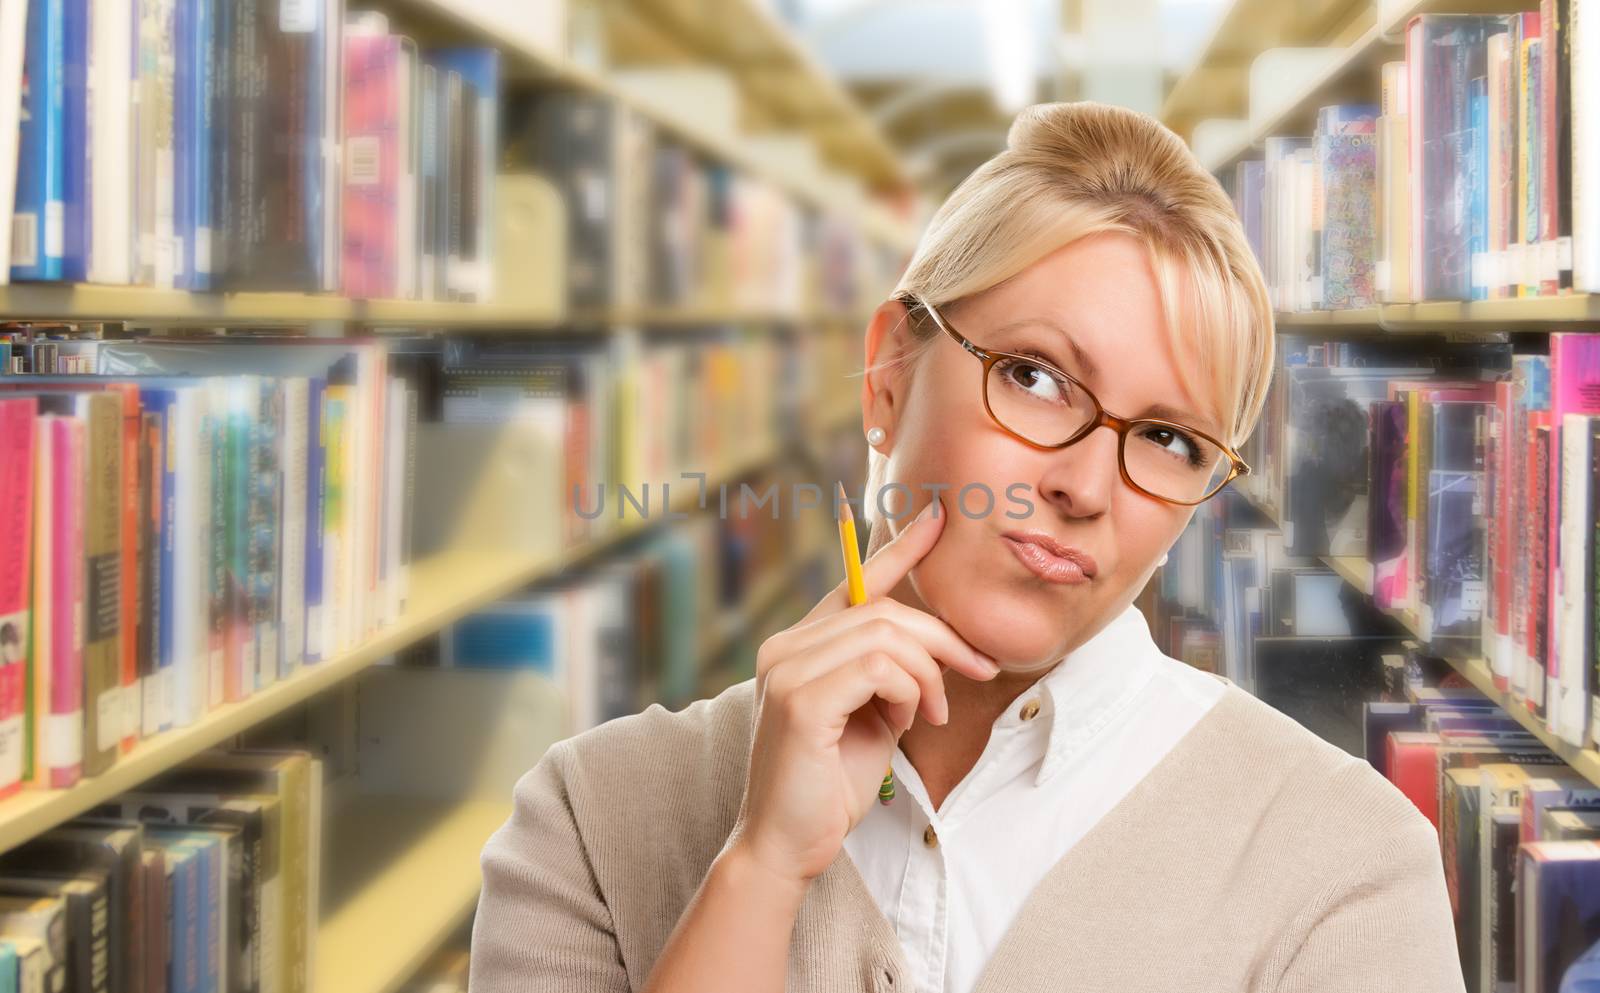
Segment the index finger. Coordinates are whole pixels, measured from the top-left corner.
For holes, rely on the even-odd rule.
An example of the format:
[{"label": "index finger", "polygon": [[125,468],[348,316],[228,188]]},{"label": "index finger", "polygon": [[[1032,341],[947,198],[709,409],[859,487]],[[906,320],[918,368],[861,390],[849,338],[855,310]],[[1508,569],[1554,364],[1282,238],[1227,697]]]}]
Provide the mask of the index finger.
[{"label": "index finger", "polygon": [[[936,493],[934,498],[891,540],[875,552],[863,563],[862,576],[867,598],[887,596],[934,546],[942,532],[946,515],[939,497]],[[805,620],[810,620],[845,609],[849,604],[846,582],[841,582],[806,615]]]}]

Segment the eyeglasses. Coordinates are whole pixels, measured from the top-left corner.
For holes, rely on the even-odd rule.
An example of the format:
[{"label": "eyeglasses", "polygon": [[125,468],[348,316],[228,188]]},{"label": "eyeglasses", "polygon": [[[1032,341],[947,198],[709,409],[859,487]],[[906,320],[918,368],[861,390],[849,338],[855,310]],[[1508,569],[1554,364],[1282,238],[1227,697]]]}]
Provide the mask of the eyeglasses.
[{"label": "eyeglasses", "polygon": [[1250,468],[1231,448],[1205,433],[1168,420],[1149,418],[1126,419],[1107,412],[1084,383],[1036,357],[981,348],[953,329],[933,307],[915,296],[896,298],[909,309],[922,308],[947,335],[983,363],[982,386],[985,408],[992,420],[1009,434],[1039,449],[1061,449],[1076,443],[1104,424],[1117,432],[1119,468],[1124,481],[1141,493],[1172,504],[1196,505],[1212,497],[1233,479],[1250,473]]}]

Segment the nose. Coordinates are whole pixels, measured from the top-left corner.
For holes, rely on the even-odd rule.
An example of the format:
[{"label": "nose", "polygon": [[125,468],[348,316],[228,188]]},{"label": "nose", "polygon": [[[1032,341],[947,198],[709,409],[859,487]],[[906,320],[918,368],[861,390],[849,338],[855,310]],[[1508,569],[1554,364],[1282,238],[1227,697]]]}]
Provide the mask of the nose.
[{"label": "nose", "polygon": [[1107,425],[1102,425],[1074,444],[1049,454],[1048,464],[1039,482],[1040,496],[1058,507],[1062,512],[1075,517],[1094,517],[1105,512],[1109,507],[1114,489],[1122,483],[1118,463],[1118,436],[1116,431]]}]

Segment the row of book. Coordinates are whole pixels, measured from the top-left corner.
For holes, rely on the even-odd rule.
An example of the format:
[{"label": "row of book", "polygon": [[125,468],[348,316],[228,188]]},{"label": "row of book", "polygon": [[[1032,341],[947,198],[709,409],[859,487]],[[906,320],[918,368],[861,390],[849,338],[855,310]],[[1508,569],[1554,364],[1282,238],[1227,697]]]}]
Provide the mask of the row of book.
[{"label": "row of book", "polygon": [[1312,136],[1276,136],[1266,139],[1263,159],[1240,162],[1227,179],[1280,311],[1336,310],[1417,301],[1541,296],[1600,291],[1600,134],[1582,109],[1600,99],[1600,38],[1570,0],[1541,0],[1537,9],[1510,15],[1427,14],[1414,17],[1406,28],[1405,60],[1381,66],[1381,103],[1323,106]]},{"label": "row of book", "polygon": [[[1512,353],[1508,345],[1443,346],[1415,338],[1320,343],[1286,336],[1263,429],[1248,443],[1246,458],[1263,467],[1256,496],[1279,513],[1293,555],[1357,558],[1372,572],[1371,589],[1378,606],[1407,613],[1419,635],[1461,653],[1483,653],[1498,677],[1543,716],[1546,678],[1562,671],[1572,681],[1591,666],[1594,582],[1588,560],[1594,541],[1592,432],[1600,406],[1600,335],[1555,333],[1545,337],[1546,353]],[[1550,726],[1576,745],[1590,739],[1585,705],[1569,699],[1566,713],[1552,712]]]},{"label": "row of book", "polygon": [[[623,524],[658,519],[691,494],[704,505],[716,506],[718,485],[731,469],[774,455],[813,383],[809,370],[813,355],[795,340],[727,326],[667,337],[622,336],[576,340],[453,336],[440,344],[439,412],[443,457],[458,457],[470,436],[489,437],[502,424],[530,434],[530,443],[517,449],[529,458],[519,499],[525,508],[550,508],[549,520],[565,520],[562,548],[602,537]],[[529,526],[545,526],[538,515]]]},{"label": "row of book", "polygon": [[321,873],[322,765],[304,751],[235,750],[204,753],[159,779],[88,811],[83,817],[47,831],[0,856],[0,988],[35,993],[307,993],[313,987]]},{"label": "row of book", "polygon": [[507,115],[507,167],[532,169],[553,182],[567,207],[567,285],[570,304],[576,308],[682,307],[793,314],[819,309],[845,313],[886,294],[901,260],[893,249],[872,245],[852,219],[805,208],[775,185],[705,157],[657,129],[645,116],[600,94],[561,89],[534,89],[510,98]]},{"label": "row of book", "polygon": [[421,54],[412,42],[390,32],[382,15],[346,11],[342,0],[277,5],[209,0],[16,0],[3,8],[8,45],[0,46],[0,105],[21,109],[20,119],[0,114],[0,219],[8,236],[0,245],[0,279],[81,281],[207,290],[339,291],[354,297],[481,299],[491,294],[493,197],[499,110],[499,62],[494,49],[455,48]]},{"label": "row of book", "polygon": [[192,724],[223,703],[243,700],[308,666],[348,650],[399,615],[408,593],[416,390],[379,342],[304,339],[102,340],[62,343],[94,348],[95,375],[0,377],[0,485],[5,537],[0,543],[0,795],[23,787],[64,788],[110,768],[143,738]]},{"label": "row of book", "polygon": [[1364,725],[1368,759],[1424,812],[1440,832],[1441,854],[1468,990],[1563,991],[1580,975],[1593,979],[1600,956],[1600,787],[1575,772],[1506,713],[1469,686],[1410,686],[1405,696],[1367,704]]},{"label": "row of book", "polygon": [[517,669],[540,674],[560,689],[568,705],[570,735],[657,702],[675,710],[702,696],[702,679],[710,654],[729,647],[754,592],[776,582],[808,588],[805,549],[824,549],[830,519],[824,504],[797,513],[785,504],[774,518],[772,501],[758,502],[764,495],[781,494],[804,480],[794,464],[778,463],[742,477],[727,492],[727,513],[721,512],[719,494],[713,489],[706,509],[647,530],[599,562],[539,584],[464,617],[398,655],[394,664],[404,667]]}]

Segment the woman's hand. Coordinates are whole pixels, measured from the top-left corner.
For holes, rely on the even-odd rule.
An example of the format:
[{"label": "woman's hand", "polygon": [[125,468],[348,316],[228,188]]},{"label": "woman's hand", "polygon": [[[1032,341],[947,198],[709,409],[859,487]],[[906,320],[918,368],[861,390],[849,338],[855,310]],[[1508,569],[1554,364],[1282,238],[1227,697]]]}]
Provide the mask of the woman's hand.
[{"label": "woman's hand", "polygon": [[977,679],[989,680],[1000,670],[943,621],[886,596],[935,545],[944,525],[945,512],[931,513],[937,499],[862,566],[868,601],[851,609],[844,582],[834,589],[799,622],[765,640],[757,655],[757,719],[749,777],[739,817],[726,848],[739,850],[773,876],[809,883],[833,861],[847,834],[870,809],[900,734],[910,727],[919,712],[933,724],[948,720],[942,665]]}]

